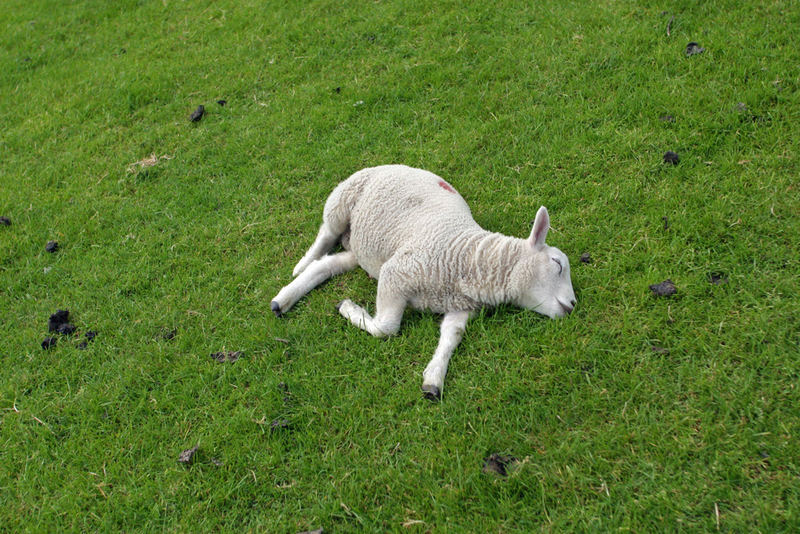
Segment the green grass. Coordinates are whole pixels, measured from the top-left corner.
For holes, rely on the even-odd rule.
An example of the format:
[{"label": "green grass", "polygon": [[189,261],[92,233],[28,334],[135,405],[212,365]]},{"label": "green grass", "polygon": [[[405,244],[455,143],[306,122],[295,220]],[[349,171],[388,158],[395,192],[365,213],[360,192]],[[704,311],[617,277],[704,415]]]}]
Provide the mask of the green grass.
[{"label": "green grass", "polygon": [[[800,137],[800,9],[795,2],[495,2],[418,2],[81,1],[8,0],[0,12],[0,211],[12,221],[0,234],[0,531],[299,531],[323,526],[327,532],[698,531],[793,532],[800,528],[800,301],[800,218],[798,144]],[[548,239],[571,257],[578,308],[559,322],[508,307],[474,317],[451,363],[442,403],[432,405],[420,397],[421,373],[437,343],[438,317],[408,310],[399,337],[379,341],[345,323],[333,306],[345,296],[372,309],[376,284],[358,269],[315,290],[279,322],[268,305],[316,234],[325,198],[334,185],[361,167],[397,162],[433,170],[457,187],[484,228],[524,236],[539,204],[549,207],[554,227]],[[79,330],[100,332],[86,351],[63,339],[53,351],[41,350],[49,313],[68,307]],[[496,451],[522,460],[506,479],[482,472],[482,459]],[[679,287],[675,299],[655,299],[647,287],[668,277]],[[171,157],[146,170],[127,172],[129,165],[153,153]],[[224,349],[245,351],[236,364],[217,364],[208,354]],[[190,468],[177,463],[179,452],[199,443],[200,452]],[[208,109],[201,123],[190,124],[187,116],[200,103]],[[677,167],[660,162],[667,149],[681,154]],[[687,42],[697,40],[706,52],[686,58]],[[708,275],[723,271],[728,283],[711,285]],[[61,243],[56,255],[43,252],[50,238]],[[288,419],[289,429],[270,430],[274,419]],[[178,329],[172,341],[161,337],[164,329]],[[590,252],[594,263],[580,264],[581,252]]]}]

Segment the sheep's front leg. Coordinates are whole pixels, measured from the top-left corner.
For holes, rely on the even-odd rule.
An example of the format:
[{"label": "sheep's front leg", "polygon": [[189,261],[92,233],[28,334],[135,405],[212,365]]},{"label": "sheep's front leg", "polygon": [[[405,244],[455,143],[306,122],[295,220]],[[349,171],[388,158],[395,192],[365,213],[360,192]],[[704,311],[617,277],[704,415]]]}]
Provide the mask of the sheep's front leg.
[{"label": "sheep's front leg", "polygon": [[271,310],[279,317],[293,306],[297,301],[314,288],[331,277],[353,269],[358,265],[354,252],[346,251],[332,255],[327,255],[313,261],[290,283],[281,289],[271,302]]},{"label": "sheep's front leg", "polygon": [[439,342],[433,357],[423,372],[423,382],[422,389],[426,398],[433,400],[439,400],[440,398],[451,355],[461,340],[471,313],[464,311],[446,313],[441,324],[441,332]]}]

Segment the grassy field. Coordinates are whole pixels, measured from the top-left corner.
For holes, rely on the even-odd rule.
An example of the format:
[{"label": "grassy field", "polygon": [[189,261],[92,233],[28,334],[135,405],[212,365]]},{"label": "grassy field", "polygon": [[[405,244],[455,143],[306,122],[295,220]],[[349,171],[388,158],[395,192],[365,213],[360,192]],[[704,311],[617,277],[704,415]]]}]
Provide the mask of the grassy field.
[{"label": "grassy field", "polygon": [[[0,14],[0,212],[11,223],[0,227],[0,531],[184,531],[467,532],[662,531],[795,532],[800,528],[800,251],[800,46],[797,2],[434,2],[101,1],[6,0]],[[578,306],[571,316],[558,322],[508,306],[474,317],[452,361],[441,403],[431,404],[420,393],[421,372],[436,347],[439,317],[408,310],[399,336],[381,341],[345,323],[333,305],[346,296],[373,309],[376,284],[361,269],[336,278],[312,293],[279,321],[268,305],[316,234],[324,200],[334,185],[361,167],[400,162],[437,172],[460,190],[482,227],[526,237],[537,207],[547,205],[554,226],[547,240],[571,257]],[[78,333],[42,350],[50,313],[68,308]],[[483,471],[484,459],[494,452],[518,459],[506,477]],[[656,298],[647,287],[668,278],[678,286],[673,298]],[[217,351],[243,351],[235,363],[218,363],[208,356]],[[192,466],[177,462],[182,450],[200,445]],[[684,51],[691,40],[706,50],[689,58]],[[196,124],[188,116],[201,103],[207,114]],[[82,350],[76,347],[90,329],[99,335]],[[661,161],[668,149],[680,154],[677,166]],[[55,254],[44,251],[49,240],[60,243]]]}]

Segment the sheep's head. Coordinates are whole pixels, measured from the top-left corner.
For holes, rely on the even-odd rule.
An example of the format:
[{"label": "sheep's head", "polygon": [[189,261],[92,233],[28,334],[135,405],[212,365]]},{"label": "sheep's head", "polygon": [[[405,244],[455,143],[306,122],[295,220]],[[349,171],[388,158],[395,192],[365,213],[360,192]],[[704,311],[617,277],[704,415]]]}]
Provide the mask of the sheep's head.
[{"label": "sheep's head", "polygon": [[532,310],[552,318],[561,317],[571,312],[576,303],[570,276],[570,267],[568,257],[559,249],[546,245],[545,238],[550,225],[547,210],[543,205],[537,213],[524,255],[518,262],[513,282],[517,295],[517,305]]}]

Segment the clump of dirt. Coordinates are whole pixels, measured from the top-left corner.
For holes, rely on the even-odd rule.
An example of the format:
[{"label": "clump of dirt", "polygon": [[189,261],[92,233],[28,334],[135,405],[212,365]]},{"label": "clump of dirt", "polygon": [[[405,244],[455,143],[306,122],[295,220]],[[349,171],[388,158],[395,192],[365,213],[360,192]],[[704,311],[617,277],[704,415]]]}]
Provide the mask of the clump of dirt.
[{"label": "clump of dirt", "polygon": [[672,151],[668,151],[663,155],[663,160],[665,163],[669,163],[675,165],[679,163],[680,159],[679,155],[676,153]]},{"label": "clump of dirt", "polygon": [[57,332],[61,325],[68,324],[69,320],[69,310],[63,310],[59,309],[49,317],[48,324],[48,328],[50,332]]},{"label": "clump of dirt", "polygon": [[[76,326],[69,322],[69,310],[63,310],[59,309],[49,317],[48,324],[48,328],[49,332],[54,332],[66,336],[73,335],[77,330]],[[85,340],[78,344],[77,348],[81,350],[87,348],[89,342],[92,342],[97,335],[96,331],[88,331],[84,334]],[[54,340],[45,347],[43,341],[43,348],[47,348],[56,344]],[[55,338],[47,338],[50,339],[55,340]]]},{"label": "clump of dirt", "polygon": [[59,246],[58,242],[57,242],[53,240],[47,242],[45,246],[45,251],[49,253],[54,253],[58,250]]},{"label": "clump of dirt", "polygon": [[56,346],[57,344],[57,338],[53,337],[47,337],[42,341],[41,345],[44,350],[47,350]]},{"label": "clump of dirt", "polygon": [[709,274],[709,279],[710,283],[717,285],[723,284],[727,282],[728,280],[727,276],[721,272],[716,271]]},{"label": "clump of dirt", "polygon": [[674,116],[667,114],[666,114],[659,117],[659,120],[663,122],[675,122],[675,120]]},{"label": "clump of dirt", "polygon": [[483,472],[492,473],[505,477],[508,473],[508,469],[518,462],[518,459],[512,456],[505,456],[497,453],[493,453],[488,457],[484,459]]},{"label": "clump of dirt", "polygon": [[205,112],[205,109],[203,105],[199,105],[195,111],[190,115],[190,121],[193,122],[199,122],[202,118]]},{"label": "clump of dirt", "polygon": [[656,296],[667,297],[671,296],[677,293],[677,289],[674,283],[669,279],[668,279],[658,284],[654,284],[649,286],[649,288]]},{"label": "clump of dirt", "polygon": [[59,325],[57,329],[57,333],[63,335],[69,335],[73,334],[76,330],[76,328],[73,324],[69,323],[64,323]]},{"label": "clump of dirt", "polygon": [[220,352],[213,353],[209,356],[213,359],[220,363],[231,363],[236,361],[243,355],[242,351],[222,351]]},{"label": "clump of dirt", "polygon": [[180,453],[178,460],[179,463],[183,463],[185,465],[190,465],[193,463],[195,455],[199,449],[199,445],[195,446],[185,450]]},{"label": "clump of dirt", "polygon": [[227,103],[227,101],[223,99],[219,99],[221,100],[217,100],[217,104],[221,106],[225,106]]},{"label": "clump of dirt", "polygon": [[0,216],[0,225],[6,226],[10,226],[11,225],[11,221],[8,217],[4,216]]},{"label": "clump of dirt", "polygon": [[86,339],[78,344],[77,348],[81,350],[87,349],[88,343],[93,341],[97,335],[97,332],[93,331],[88,331],[84,334]]},{"label": "clump of dirt", "polygon": [[689,42],[686,48],[685,53],[687,57],[694,55],[703,53],[705,50],[705,48],[699,46],[698,42]]},{"label": "clump of dirt", "polygon": [[580,261],[585,264],[589,264],[592,262],[592,258],[588,252],[583,252],[580,257]]}]

